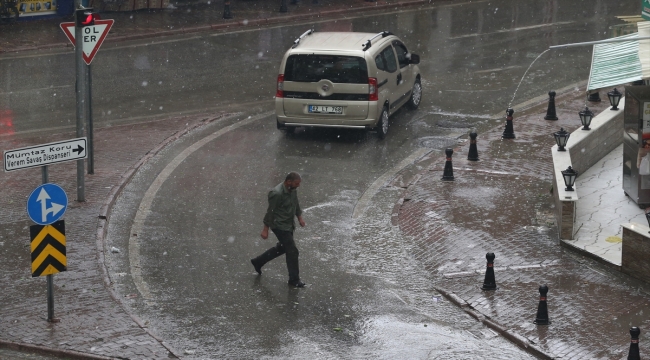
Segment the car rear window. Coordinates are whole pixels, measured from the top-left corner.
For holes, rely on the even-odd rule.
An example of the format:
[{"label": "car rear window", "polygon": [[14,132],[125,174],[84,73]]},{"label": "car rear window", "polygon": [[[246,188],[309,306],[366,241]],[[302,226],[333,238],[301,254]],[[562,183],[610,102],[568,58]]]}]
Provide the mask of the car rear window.
[{"label": "car rear window", "polygon": [[323,79],[329,80],[335,83],[347,83],[368,84],[368,75],[366,63],[362,57],[330,55],[291,55],[287,60],[284,76],[285,81],[306,82],[317,82]]}]

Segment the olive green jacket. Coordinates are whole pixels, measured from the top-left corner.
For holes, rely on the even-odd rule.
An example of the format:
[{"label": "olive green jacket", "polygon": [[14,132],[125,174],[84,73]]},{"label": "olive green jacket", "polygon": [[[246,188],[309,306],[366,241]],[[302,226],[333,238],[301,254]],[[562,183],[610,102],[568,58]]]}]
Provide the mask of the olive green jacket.
[{"label": "olive green jacket", "polygon": [[287,231],[293,231],[295,227],[294,217],[301,216],[302,212],[299,203],[296,189],[290,192],[286,188],[282,182],[268,192],[268,208],[265,216],[263,220],[264,225],[265,225],[272,229]]}]

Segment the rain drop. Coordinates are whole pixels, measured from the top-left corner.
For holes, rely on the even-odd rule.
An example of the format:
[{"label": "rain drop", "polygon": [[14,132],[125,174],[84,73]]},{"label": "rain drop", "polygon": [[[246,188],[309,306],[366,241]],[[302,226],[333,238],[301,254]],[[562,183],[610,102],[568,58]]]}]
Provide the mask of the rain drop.
[{"label": "rain drop", "polygon": [[142,84],[142,86],[146,87],[148,84],[148,82],[147,81],[143,81]]}]

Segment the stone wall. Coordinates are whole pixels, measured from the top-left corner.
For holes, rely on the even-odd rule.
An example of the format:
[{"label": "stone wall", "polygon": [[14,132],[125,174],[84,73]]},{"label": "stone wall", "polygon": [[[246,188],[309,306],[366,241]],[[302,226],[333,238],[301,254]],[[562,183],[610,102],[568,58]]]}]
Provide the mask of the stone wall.
[{"label": "stone wall", "polygon": [[624,127],[623,122],[623,110],[624,106],[620,106],[621,109],[617,111],[605,110],[592,120],[591,130],[586,131],[581,128],[571,133],[567,148],[569,151],[573,168],[580,174],[583,173],[621,144],[624,136],[623,131]]},{"label": "stone wall", "polygon": [[[615,111],[607,109],[594,117],[590,126],[591,130],[582,130],[582,127],[572,132],[566,147],[567,151],[557,151],[557,144],[551,148],[554,167],[554,186],[555,216],[558,227],[559,240],[573,240],[574,231],[575,207],[580,206],[578,194],[580,190],[574,186],[575,191],[566,191],[564,182],[561,172],[570,166],[577,171],[579,176],[621,144],[623,140],[623,123],[624,105],[619,105],[619,110]],[[620,104],[624,104],[623,98]]]},{"label": "stone wall", "polygon": [[650,282],[650,262],[647,260],[650,259],[650,237],[649,228],[638,224],[631,223],[623,225],[622,260],[621,271],[626,274],[646,282]]}]

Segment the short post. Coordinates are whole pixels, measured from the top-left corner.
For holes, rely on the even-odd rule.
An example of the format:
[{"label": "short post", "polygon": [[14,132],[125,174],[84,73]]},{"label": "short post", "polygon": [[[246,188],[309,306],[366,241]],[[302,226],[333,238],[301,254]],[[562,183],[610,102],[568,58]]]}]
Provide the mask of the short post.
[{"label": "short post", "polygon": [[281,0],[281,6],[279,12],[284,13],[288,12],[287,4],[287,0]]},{"label": "short post", "polygon": [[477,161],[479,160],[477,148],[477,144],[476,137],[477,139],[477,134],[475,130],[472,130],[469,135],[470,137],[470,143],[469,147],[468,158],[467,159],[471,161]]},{"label": "short post", "polygon": [[545,115],[544,119],[547,120],[558,120],[556,113],[555,102],[556,91],[551,91],[548,94],[549,96],[549,100],[546,117]]},{"label": "short post", "polygon": [[502,135],[502,138],[507,139],[514,139],[515,137],[513,126],[513,118],[514,110],[510,108],[508,108],[506,112],[506,125],[504,131]]},{"label": "short post", "polygon": [[549,325],[550,323],[548,316],[547,299],[548,288],[545,284],[539,287],[540,298],[537,312],[536,319],[534,323],[538,325]]},{"label": "short post", "polygon": [[496,284],[493,264],[495,258],[495,254],[490,252],[486,254],[487,265],[484,282],[481,288],[483,290],[496,290],[497,288]]},{"label": "short post", "polygon": [[639,344],[639,340],[640,330],[638,327],[632,327],[631,329],[630,327],[631,340],[630,347],[628,355],[627,360],[640,360]]},{"label": "short post", "polygon": [[232,16],[230,8],[230,0],[225,0],[224,5],[223,19],[232,19]]},{"label": "short post", "polygon": [[446,159],[442,180],[445,181],[454,181],[453,168],[452,163],[452,159],[453,149],[449,148],[448,147],[445,151],[446,155]]},{"label": "short post", "polygon": [[588,96],[587,101],[592,102],[601,102],[601,97],[600,99],[599,92],[597,91],[593,92],[590,92]]}]

